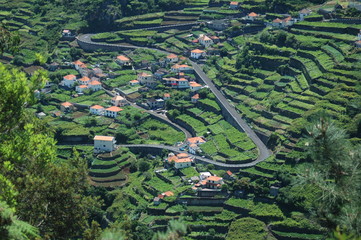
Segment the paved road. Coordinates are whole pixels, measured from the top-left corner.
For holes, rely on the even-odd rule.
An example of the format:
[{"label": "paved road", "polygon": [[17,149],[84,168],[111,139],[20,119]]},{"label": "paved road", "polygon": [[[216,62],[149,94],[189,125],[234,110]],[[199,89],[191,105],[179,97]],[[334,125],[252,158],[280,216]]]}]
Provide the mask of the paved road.
[{"label": "paved road", "polygon": [[[252,140],[258,148],[259,153],[258,158],[254,161],[250,163],[244,164],[227,164],[218,162],[208,159],[203,159],[197,156],[196,158],[208,163],[211,163],[218,166],[222,167],[237,168],[241,168],[253,166],[271,156],[271,152],[256,134],[241,117],[233,106],[230,105],[228,101],[223,95],[216,87],[213,83],[211,79],[207,77],[207,76],[200,67],[199,65],[192,61],[191,62],[192,66],[204,83],[206,83],[219,101],[232,117],[234,120]],[[171,53],[162,50],[151,48],[142,47],[125,45],[113,44],[100,43],[94,42],[90,39],[93,34],[85,34],[77,37],[79,43],[83,42],[97,46],[108,46],[117,47],[121,50],[123,48],[133,49],[137,49],[142,48],[155,50],[165,54]],[[168,147],[161,145],[154,145],[155,148],[163,147],[169,150]],[[143,147],[147,147],[144,144]],[[141,147],[140,145],[137,147]]]},{"label": "paved road", "polygon": [[142,149],[147,148],[164,149],[177,153],[187,153],[188,155],[196,160],[196,162],[200,162],[208,164],[212,164],[223,169],[234,169],[232,170],[251,167],[257,164],[260,161],[253,161],[248,163],[240,164],[229,164],[216,161],[196,155],[194,155],[184,151],[180,151],[179,148],[170,146],[163,145],[147,144],[124,144],[120,145],[116,145],[120,147],[134,148],[138,148]]}]

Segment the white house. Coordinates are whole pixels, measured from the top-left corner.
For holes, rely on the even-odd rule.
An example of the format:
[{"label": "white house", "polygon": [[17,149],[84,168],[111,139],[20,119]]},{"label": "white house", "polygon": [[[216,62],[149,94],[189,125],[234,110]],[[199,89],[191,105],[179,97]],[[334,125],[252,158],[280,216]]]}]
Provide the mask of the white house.
[{"label": "white house", "polygon": [[357,38],[360,42],[361,38],[361,29],[358,34]]},{"label": "white house", "polygon": [[119,55],[121,56],[117,56],[116,61],[117,63],[121,65],[125,65],[127,66],[131,65],[131,60],[127,57],[123,55]]},{"label": "white house", "polygon": [[197,144],[190,144],[188,149],[189,153],[193,154],[193,155],[197,154],[197,150],[198,152],[200,148],[199,147]]},{"label": "white house", "polygon": [[197,103],[199,99],[199,94],[195,94],[191,99],[192,104],[193,103]]},{"label": "white house", "polygon": [[84,63],[79,60],[78,60],[74,62],[73,61],[73,65],[76,70],[79,70],[80,66],[84,65]]},{"label": "white house", "polygon": [[173,54],[170,54],[166,57],[167,61],[167,62],[174,63],[179,61],[179,59],[177,55]]},{"label": "white house", "polygon": [[169,93],[164,93],[163,98],[165,100],[169,100],[171,96],[170,95]]},{"label": "white house", "polygon": [[194,92],[195,91],[197,91],[201,89],[202,88],[202,84],[201,86],[200,84],[193,81],[191,81],[190,83],[189,81],[190,90]]},{"label": "white house", "polygon": [[137,80],[133,80],[129,81],[129,84],[132,86],[134,86],[139,84],[139,81]]},{"label": "white house", "polygon": [[209,188],[213,189],[222,188],[220,187],[224,184],[223,179],[223,178],[216,176],[211,176],[206,179],[206,187]]},{"label": "white house", "polygon": [[122,109],[120,108],[115,106],[111,106],[113,107],[110,107],[106,109],[105,110],[104,116],[115,118],[116,118],[118,113],[124,109]]},{"label": "white house", "polygon": [[167,160],[169,163],[174,162],[174,166],[176,169],[180,169],[188,167],[190,167],[193,161],[193,160],[189,158],[188,154],[184,153],[179,153],[181,154],[176,155],[173,153],[169,153],[168,156]]},{"label": "white house", "polygon": [[196,50],[192,50],[191,53],[191,58],[198,59],[205,56],[205,51],[198,49],[194,49]]},{"label": "white house", "polygon": [[90,82],[89,87],[91,90],[96,91],[101,90],[102,88],[102,87],[100,82],[96,80],[94,80]]},{"label": "white house", "polygon": [[206,142],[206,140],[202,137],[191,137],[193,138],[188,138],[187,140],[187,144],[189,148],[189,152],[192,154],[196,154],[196,153],[199,149],[199,145],[200,145]]},{"label": "white house", "polygon": [[207,48],[213,44],[214,44],[213,40],[207,36],[203,34],[200,34],[199,38],[198,39],[199,43],[205,47]]},{"label": "white house", "polygon": [[248,14],[245,18],[245,20],[253,21],[257,19],[259,16],[259,15],[254,12],[252,12]]},{"label": "white house", "polygon": [[83,93],[87,88],[88,90],[88,86],[86,85],[79,85],[77,86],[76,87],[76,92],[81,93]]},{"label": "white house", "polygon": [[156,81],[154,79],[153,75],[148,73],[142,72],[137,75],[137,79],[140,83],[141,84],[145,85],[149,87],[155,86],[156,85]]},{"label": "white house", "polygon": [[105,111],[104,107],[103,107],[99,105],[93,105],[95,106],[91,106],[90,109],[90,113],[96,115],[103,115],[104,113],[104,109]]},{"label": "white house", "polygon": [[282,28],[284,27],[284,23],[281,19],[277,18],[273,20],[271,24],[272,26],[278,28]]},{"label": "white house", "polygon": [[69,75],[67,75],[63,77],[62,85],[70,88],[71,86],[72,88],[75,83],[76,81],[76,76],[71,74]]},{"label": "white house", "polygon": [[200,178],[201,180],[205,180],[211,176],[213,175],[209,172],[200,172]]},{"label": "white house", "polygon": [[305,19],[303,18],[310,15],[312,11],[309,9],[301,9],[303,10],[299,11],[299,20],[302,21]]},{"label": "white house", "polygon": [[176,79],[176,84],[173,85],[174,88],[189,88],[189,84],[188,80],[184,78],[179,78],[181,79]]},{"label": "white house", "polygon": [[125,98],[121,96],[116,96],[111,99],[111,104],[115,106],[123,106],[127,105],[127,102]]},{"label": "white house", "polygon": [[114,137],[106,136],[95,136],[94,139],[94,152],[101,152],[99,151],[112,152],[115,148],[115,139]]},{"label": "white house", "polygon": [[78,81],[80,85],[89,85],[90,81],[90,78],[89,78],[85,76],[77,80]]}]

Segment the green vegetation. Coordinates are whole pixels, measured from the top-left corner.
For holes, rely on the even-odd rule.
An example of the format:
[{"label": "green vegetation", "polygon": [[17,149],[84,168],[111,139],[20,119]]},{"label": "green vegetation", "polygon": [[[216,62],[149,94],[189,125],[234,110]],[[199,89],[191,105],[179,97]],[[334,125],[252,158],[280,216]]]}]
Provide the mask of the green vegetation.
[{"label": "green vegetation", "polygon": [[228,235],[227,234],[227,239],[231,240],[235,239],[244,240],[249,239],[253,239],[258,240],[265,239],[267,235],[267,233],[265,229],[266,227],[264,223],[256,219],[252,218],[243,218],[234,221],[231,224]]}]

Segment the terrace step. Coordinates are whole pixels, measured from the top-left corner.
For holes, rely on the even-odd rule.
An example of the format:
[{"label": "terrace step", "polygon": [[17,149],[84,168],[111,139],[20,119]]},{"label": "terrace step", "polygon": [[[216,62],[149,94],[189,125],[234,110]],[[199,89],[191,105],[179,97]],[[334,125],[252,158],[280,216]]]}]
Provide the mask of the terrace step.
[{"label": "terrace step", "polygon": [[324,96],[329,93],[330,89],[324,86],[318,85],[312,85],[310,88],[311,91],[315,92],[320,95],[323,96]]}]

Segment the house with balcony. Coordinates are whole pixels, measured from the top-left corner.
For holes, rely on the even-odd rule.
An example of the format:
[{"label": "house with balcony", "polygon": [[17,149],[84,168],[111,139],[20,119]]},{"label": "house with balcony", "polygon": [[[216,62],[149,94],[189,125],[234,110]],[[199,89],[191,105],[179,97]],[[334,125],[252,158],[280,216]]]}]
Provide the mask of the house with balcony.
[{"label": "house with balcony", "polygon": [[104,115],[105,108],[103,106],[97,105],[93,105],[95,106],[91,106],[90,109],[90,113],[96,115]]},{"label": "house with balcony", "polygon": [[192,50],[191,53],[191,58],[198,59],[199,59],[205,56],[205,51],[198,49],[194,49],[196,50]]},{"label": "house with balcony", "polygon": [[123,109],[120,108],[115,106],[111,106],[113,107],[110,107],[106,109],[105,110],[104,116],[110,117],[112,118],[116,118],[119,112],[123,110]]},{"label": "house with balcony", "polygon": [[116,145],[115,137],[107,136],[95,136],[93,140],[94,140],[94,152],[111,152],[115,150],[115,143]]}]

